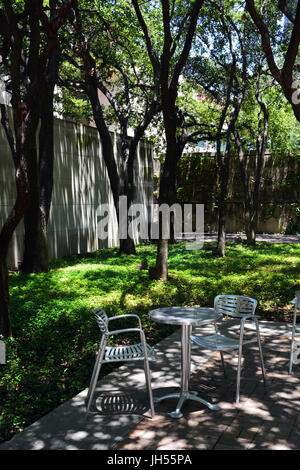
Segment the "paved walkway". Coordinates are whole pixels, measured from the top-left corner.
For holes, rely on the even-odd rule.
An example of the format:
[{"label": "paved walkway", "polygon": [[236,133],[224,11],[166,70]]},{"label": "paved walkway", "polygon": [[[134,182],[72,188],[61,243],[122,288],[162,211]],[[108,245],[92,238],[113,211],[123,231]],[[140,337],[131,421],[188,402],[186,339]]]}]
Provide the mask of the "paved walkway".
[{"label": "paved walkway", "polygon": [[[229,379],[224,379],[218,355],[193,346],[192,353],[193,358],[191,384],[204,397],[221,405],[220,411],[212,411],[201,405],[188,401],[182,410],[184,415],[180,420],[171,419],[168,413],[173,410],[176,402],[169,400],[156,405],[156,415],[154,419],[150,418],[144,406],[144,376],[140,368],[133,364],[125,365],[102,380],[96,396],[118,390],[122,390],[128,394],[132,392],[131,409],[126,408],[127,414],[115,413],[108,407],[86,418],[85,409],[86,390],[42,418],[9,441],[0,445],[0,450],[77,450],[134,450],[153,449],[157,450],[220,449],[300,449],[300,385],[299,366],[295,366],[295,374],[288,376],[288,368],[290,339],[286,336],[289,331],[289,325],[281,323],[261,322],[261,328],[268,381],[268,385],[265,389],[260,379],[259,359],[255,346],[251,346],[247,355],[245,372],[241,384],[241,401],[239,406],[234,405],[236,369],[235,359],[228,355],[227,368]],[[177,332],[156,345],[157,359],[152,365],[152,372],[154,393],[162,394],[179,386],[180,368],[180,334]],[[136,387],[140,389],[140,393],[135,393]],[[206,326],[207,332],[211,326]]]},{"label": "paved walkway", "polygon": [[[283,243],[300,243],[300,235],[271,234],[256,234],[256,242]],[[231,242],[242,241],[246,241],[246,234],[230,233],[226,233],[226,241]],[[213,242],[217,241],[217,233],[204,233],[204,242]],[[192,234],[186,233],[184,238],[179,239],[182,241],[187,240],[194,240],[196,235]]]}]

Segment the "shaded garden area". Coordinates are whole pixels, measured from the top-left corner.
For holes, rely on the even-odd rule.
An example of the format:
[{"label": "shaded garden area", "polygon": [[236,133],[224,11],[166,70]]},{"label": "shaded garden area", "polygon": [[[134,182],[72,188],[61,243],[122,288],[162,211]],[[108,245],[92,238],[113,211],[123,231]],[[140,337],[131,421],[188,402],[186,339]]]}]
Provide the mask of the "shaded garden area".
[{"label": "shaded garden area", "polygon": [[[153,345],[173,331],[173,327],[150,322],[147,315],[150,309],[169,305],[212,306],[215,295],[222,293],[233,293],[255,297],[259,302],[257,312],[265,320],[290,321],[292,310],[290,302],[294,295],[299,277],[300,244],[278,244],[258,243],[255,248],[238,243],[229,243],[226,259],[214,256],[211,250],[187,251],[183,242],[169,246],[169,276],[167,280],[150,280],[148,271],[140,270],[138,264],[146,258],[150,265],[155,261],[156,245],[146,244],[137,246],[137,256],[118,257],[118,248],[99,251],[85,255],[76,255],[51,262],[51,269],[47,273],[23,275],[19,273],[10,273],[12,321],[15,337],[6,341],[7,353],[7,365],[1,369],[0,405],[1,409],[1,440],[5,440],[80,391],[88,386],[99,339],[99,331],[91,313],[93,308],[102,306],[110,316],[122,313],[135,313],[140,316],[149,343]],[[103,375],[111,371],[103,366]]]}]

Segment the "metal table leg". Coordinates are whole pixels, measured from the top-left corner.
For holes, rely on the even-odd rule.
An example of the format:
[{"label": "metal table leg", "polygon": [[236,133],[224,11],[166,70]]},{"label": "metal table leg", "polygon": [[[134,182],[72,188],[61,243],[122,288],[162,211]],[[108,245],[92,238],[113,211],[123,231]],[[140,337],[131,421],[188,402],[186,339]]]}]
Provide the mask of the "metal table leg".
[{"label": "metal table leg", "polygon": [[192,326],[188,325],[182,325],[181,352],[181,389],[180,393],[174,393],[163,396],[154,400],[155,403],[158,403],[166,399],[171,398],[179,398],[175,411],[171,412],[170,415],[173,418],[179,418],[183,416],[181,412],[181,408],[185,401],[189,399],[200,403],[205,405],[209,408],[213,410],[219,410],[220,406],[213,404],[202,398],[197,396],[197,392],[193,391],[189,391],[190,370],[191,356],[191,343],[190,338],[192,330]]}]

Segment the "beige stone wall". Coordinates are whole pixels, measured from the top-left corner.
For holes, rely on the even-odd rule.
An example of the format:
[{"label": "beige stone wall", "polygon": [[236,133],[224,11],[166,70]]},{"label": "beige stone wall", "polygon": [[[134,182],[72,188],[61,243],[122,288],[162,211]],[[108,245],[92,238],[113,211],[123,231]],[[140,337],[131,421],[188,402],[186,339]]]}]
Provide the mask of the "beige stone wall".
[{"label": "beige stone wall", "polygon": [[[50,258],[55,259],[70,254],[87,252],[102,248],[116,246],[118,242],[117,226],[115,213],[110,217],[107,241],[98,240],[97,233],[97,208],[104,203],[113,203],[112,195],[102,154],[101,142],[95,128],[58,119],[55,119],[55,145],[54,184],[52,204],[48,229],[48,241]],[[14,204],[16,192],[15,188],[13,163],[3,130],[1,125],[0,130],[0,227]],[[139,147],[135,166],[136,202],[145,203],[147,208],[152,201],[153,193],[152,173],[153,168],[151,147],[146,143],[142,142]],[[11,243],[8,259],[9,267],[15,268],[22,259],[24,230],[22,221],[17,228]],[[116,155],[118,152],[118,138],[115,133],[114,138]],[[135,232],[135,240],[138,241],[138,234]]]}]

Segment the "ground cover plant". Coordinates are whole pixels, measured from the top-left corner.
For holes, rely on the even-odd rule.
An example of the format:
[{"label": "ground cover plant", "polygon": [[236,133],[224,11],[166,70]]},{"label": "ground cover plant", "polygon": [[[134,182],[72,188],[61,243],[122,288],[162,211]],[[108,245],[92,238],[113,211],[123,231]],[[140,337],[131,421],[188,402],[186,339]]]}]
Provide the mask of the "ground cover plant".
[{"label": "ground cover plant", "polygon": [[[137,255],[117,256],[118,248],[103,250],[84,255],[76,255],[52,262],[49,273],[23,275],[19,273],[10,273],[12,323],[14,338],[6,341],[7,355],[7,365],[0,365],[0,441],[8,439],[34,421],[88,386],[100,335],[91,312],[94,307],[102,306],[110,316],[122,313],[137,313],[141,318],[148,342],[152,345],[175,330],[171,327],[151,322],[148,318],[148,311],[153,308],[171,305],[212,306],[215,295],[222,293],[232,293],[251,296],[259,301],[258,312],[265,320],[290,321],[292,309],[290,302],[300,283],[299,272],[300,244],[284,244],[258,243],[256,248],[237,243],[228,243],[226,258],[215,257],[211,250],[187,251],[184,243],[170,245],[169,260],[169,280],[149,280],[148,270],[139,270],[138,265],[147,258],[148,265],[155,264],[156,246],[152,244],[137,245]],[[104,367],[103,374],[108,373],[111,369]]]}]

